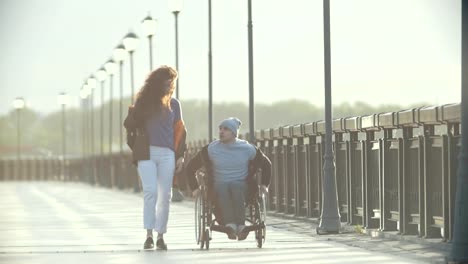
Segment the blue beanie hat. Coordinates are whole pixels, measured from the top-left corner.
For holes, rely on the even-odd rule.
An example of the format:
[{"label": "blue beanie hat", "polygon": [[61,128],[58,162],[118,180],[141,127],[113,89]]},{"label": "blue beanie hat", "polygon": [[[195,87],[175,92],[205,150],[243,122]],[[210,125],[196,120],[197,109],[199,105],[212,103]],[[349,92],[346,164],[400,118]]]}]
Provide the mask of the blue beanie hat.
[{"label": "blue beanie hat", "polygon": [[225,127],[232,131],[236,137],[237,137],[240,126],[242,124],[240,120],[239,119],[234,117],[231,117],[224,120],[220,123],[219,127]]}]

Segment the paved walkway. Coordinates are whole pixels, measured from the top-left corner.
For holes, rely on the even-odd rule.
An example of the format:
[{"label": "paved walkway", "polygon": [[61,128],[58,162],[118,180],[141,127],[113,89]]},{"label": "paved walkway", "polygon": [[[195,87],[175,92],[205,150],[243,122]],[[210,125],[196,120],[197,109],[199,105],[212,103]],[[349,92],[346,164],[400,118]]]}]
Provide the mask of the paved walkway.
[{"label": "paved walkway", "polygon": [[165,238],[169,248],[167,252],[141,250],[146,235],[142,227],[142,202],[141,194],[128,193],[75,183],[17,182],[2,182],[0,186],[0,263],[134,263],[251,263],[339,263],[435,263],[443,260],[443,254],[423,245],[376,239],[356,234],[345,234],[330,236],[316,236],[313,224],[298,220],[268,217],[267,240],[263,248],[257,250],[253,234],[241,242],[228,240],[225,234],[214,232],[209,251],[200,250],[195,242],[193,202],[172,203],[168,231]]}]

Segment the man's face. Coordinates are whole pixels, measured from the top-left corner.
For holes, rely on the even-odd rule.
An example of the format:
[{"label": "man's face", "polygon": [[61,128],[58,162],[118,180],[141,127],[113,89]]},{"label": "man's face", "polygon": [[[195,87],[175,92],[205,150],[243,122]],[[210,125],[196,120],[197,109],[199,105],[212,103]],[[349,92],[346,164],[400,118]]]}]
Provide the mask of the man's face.
[{"label": "man's face", "polygon": [[228,142],[234,139],[235,137],[234,133],[229,129],[227,127],[221,126],[219,128],[219,138],[221,142]]}]

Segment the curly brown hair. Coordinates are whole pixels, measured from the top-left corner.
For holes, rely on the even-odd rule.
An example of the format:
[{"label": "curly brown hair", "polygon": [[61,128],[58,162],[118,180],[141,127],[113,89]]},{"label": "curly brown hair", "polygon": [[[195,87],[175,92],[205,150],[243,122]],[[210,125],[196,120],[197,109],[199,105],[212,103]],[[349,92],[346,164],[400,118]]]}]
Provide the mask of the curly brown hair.
[{"label": "curly brown hair", "polygon": [[150,73],[146,79],[144,84],[136,96],[135,105],[140,104],[139,106],[147,112],[159,112],[163,109],[170,109],[170,103],[172,95],[175,89],[178,75],[177,71],[172,67],[165,65],[158,68]]}]

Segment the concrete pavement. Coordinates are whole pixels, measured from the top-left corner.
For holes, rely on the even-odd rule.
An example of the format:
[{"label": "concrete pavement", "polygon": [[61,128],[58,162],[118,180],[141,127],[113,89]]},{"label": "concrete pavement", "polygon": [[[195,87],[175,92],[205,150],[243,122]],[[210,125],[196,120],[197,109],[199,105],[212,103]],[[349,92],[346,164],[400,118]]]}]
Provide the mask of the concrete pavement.
[{"label": "concrete pavement", "polygon": [[0,263],[156,263],[247,263],[255,261],[257,263],[366,263],[370,262],[387,263],[437,263],[443,259],[443,252],[431,252],[434,250],[417,244],[404,244],[400,241],[387,241],[353,233],[330,236],[316,236],[314,224],[302,221],[268,216],[267,240],[263,249],[257,249],[253,233],[244,241],[231,241],[223,234],[214,232],[209,251],[200,250],[195,242],[193,202],[172,203],[168,231],[165,237],[169,250],[165,252],[161,251],[145,251],[141,249],[145,238],[145,232],[142,228],[142,213],[143,201],[140,194],[136,194],[75,183],[39,182],[1,182],[0,187]]}]

